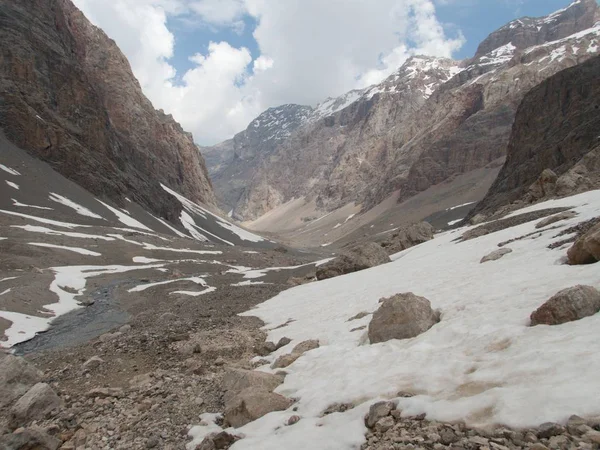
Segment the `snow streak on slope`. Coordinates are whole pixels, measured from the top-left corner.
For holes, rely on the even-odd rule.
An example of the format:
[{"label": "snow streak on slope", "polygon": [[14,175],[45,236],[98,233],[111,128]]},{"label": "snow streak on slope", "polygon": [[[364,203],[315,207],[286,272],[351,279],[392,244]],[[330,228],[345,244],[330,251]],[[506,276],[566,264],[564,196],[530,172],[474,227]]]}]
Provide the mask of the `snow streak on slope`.
[{"label": "snow streak on slope", "polygon": [[49,198],[50,200],[64,205],[74,210],[79,214],[85,216],[99,219],[103,219],[102,217],[94,213],[87,208],[65,197],[55,193],[50,193]]},{"label": "snow streak on slope", "polygon": [[99,200],[96,200],[112,212],[114,213],[118,220],[126,226],[149,231],[154,231],[138,221],[130,216],[131,215],[126,214],[119,210]]},{"label": "snow streak on slope", "polygon": [[[468,228],[439,235],[433,240],[397,255],[395,262],[353,274],[290,289],[244,314],[261,317],[269,331],[268,340],[275,342],[285,335],[293,340],[290,344],[271,355],[271,360],[288,352],[298,343],[307,339],[319,339],[322,347],[309,352],[285,370],[289,373],[276,392],[299,399],[296,410],[272,413],[240,429],[247,436],[235,444],[231,450],[256,449],[264,450],[345,449],[357,448],[364,440],[363,417],[370,404],[381,398],[394,399],[398,390],[416,393],[415,397],[397,399],[405,415],[426,413],[428,418],[446,421],[464,420],[473,425],[500,424],[516,427],[528,427],[551,421],[564,422],[571,415],[600,415],[600,386],[597,375],[600,371],[600,314],[557,326],[528,327],[530,314],[559,290],[578,284],[586,284],[600,288],[600,273],[597,265],[571,266],[564,264],[566,249],[548,250],[558,230],[541,231],[541,237],[516,241],[508,245],[514,251],[500,260],[479,264],[481,258],[498,247],[498,243],[535,231],[535,221],[465,242],[452,241]],[[379,305],[378,299],[408,291],[427,297],[441,312],[441,322],[417,338],[368,345],[365,331],[349,331],[369,323],[370,317],[348,322],[349,318],[363,311],[374,312]],[[563,228],[600,215],[600,190],[540,204],[534,208],[575,206],[579,216],[559,224]],[[321,413],[331,404],[348,402],[359,405],[352,410],[321,417]],[[292,413],[303,418],[292,427],[282,427]],[[286,328],[276,328],[287,321]]]}]

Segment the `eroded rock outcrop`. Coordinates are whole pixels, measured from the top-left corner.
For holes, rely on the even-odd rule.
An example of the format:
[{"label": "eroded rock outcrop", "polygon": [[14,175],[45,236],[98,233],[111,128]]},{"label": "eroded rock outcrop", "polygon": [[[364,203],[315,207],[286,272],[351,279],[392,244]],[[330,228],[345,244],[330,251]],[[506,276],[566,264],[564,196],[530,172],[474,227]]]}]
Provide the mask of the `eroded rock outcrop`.
[{"label": "eroded rock outcrop", "polygon": [[0,90],[3,94],[0,112],[0,126],[11,141],[31,154],[51,164],[54,169],[99,197],[108,198],[121,205],[127,196],[156,214],[169,219],[178,219],[181,207],[160,187],[160,183],[167,185],[194,201],[214,206],[215,199],[204,163],[192,138],[172,117],[155,110],[132,73],[129,63],[117,46],[104,32],[92,25],[70,0],[0,0]]},{"label": "eroded rock outcrop", "polygon": [[316,276],[318,280],[327,279],[377,266],[391,261],[387,253],[380,245],[373,242],[368,242],[357,245],[345,251],[333,260],[317,268]]}]

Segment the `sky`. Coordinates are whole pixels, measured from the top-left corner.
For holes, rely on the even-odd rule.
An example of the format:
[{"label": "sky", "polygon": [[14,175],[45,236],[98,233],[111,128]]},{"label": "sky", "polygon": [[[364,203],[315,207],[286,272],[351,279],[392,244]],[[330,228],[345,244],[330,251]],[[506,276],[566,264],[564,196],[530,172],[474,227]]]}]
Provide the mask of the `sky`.
[{"label": "sky", "polygon": [[399,68],[411,55],[421,54],[462,59],[473,55],[479,43],[491,32],[517,17],[546,15],[569,4],[570,0],[110,0],[73,0],[90,21],[104,30],[119,46],[128,59],[146,95],[157,108],[173,115],[200,145],[212,145],[231,137],[267,108],[288,103],[315,105],[324,99],[379,82]]}]

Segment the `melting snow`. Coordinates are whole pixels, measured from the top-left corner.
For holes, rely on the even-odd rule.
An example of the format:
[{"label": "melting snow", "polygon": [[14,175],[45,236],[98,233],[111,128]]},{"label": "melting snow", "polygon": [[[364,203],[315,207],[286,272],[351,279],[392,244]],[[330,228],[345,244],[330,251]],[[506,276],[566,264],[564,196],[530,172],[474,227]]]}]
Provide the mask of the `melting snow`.
[{"label": "melting snow", "polygon": [[139,285],[135,287],[128,290],[128,292],[140,292],[153,287],[172,283],[184,281],[189,281],[193,282],[202,286],[206,286],[206,283],[204,279],[199,277],[190,277],[188,278],[183,278],[163,281],[150,283]]},{"label": "melting snow", "polygon": [[33,220],[38,222],[47,224],[66,228],[89,227],[88,225],[74,224],[66,222],[62,222],[38,217],[20,213],[9,211],[4,210],[0,210],[0,212],[5,214]]},{"label": "melting snow", "polygon": [[26,225],[25,226],[13,225],[12,228],[18,228],[30,232],[40,233],[57,236],[64,236],[76,238],[95,239],[107,241],[113,241],[116,240],[112,237],[98,235],[94,235],[82,233],[53,230],[52,229],[40,226]]},{"label": "melting snow", "polygon": [[9,288],[4,291],[0,293],[0,296],[4,295],[10,292],[11,292],[11,288]]},{"label": "melting snow", "polygon": [[12,182],[7,180],[5,180],[6,184],[11,187],[17,190],[19,190],[20,189],[18,184]]},{"label": "melting snow", "polygon": [[218,289],[215,287],[207,287],[207,288],[201,291],[176,291],[169,293],[172,294],[177,294],[191,296],[196,297],[210,293],[215,291]]},{"label": "melting snow", "polygon": [[166,251],[182,253],[190,253],[203,254],[218,255],[222,254],[222,251],[214,250],[201,250],[183,249],[172,247],[159,247],[152,244],[146,243],[142,243],[145,250],[149,250]]},{"label": "melting snow", "polygon": [[149,231],[153,231],[145,225],[133,218],[129,215],[124,213],[118,209],[114,208],[111,206],[99,200],[96,200],[103,205],[117,216],[118,220],[122,223],[126,225],[137,229],[141,229]]},{"label": "melting snow", "polygon": [[85,207],[80,205],[65,197],[55,193],[50,193],[49,198],[50,200],[61,204],[70,208],[74,210],[79,214],[85,216],[99,219],[103,219],[102,217],[94,213]]},{"label": "melting snow", "polygon": [[45,210],[52,210],[52,208],[33,205],[32,205],[21,203],[17,200],[13,198],[12,197],[13,206],[24,207],[36,209]]},{"label": "melting snow", "polygon": [[230,285],[232,286],[240,287],[244,286],[263,285],[266,283],[262,281],[255,282],[250,280],[248,280],[240,282],[236,283]]},{"label": "melting snow", "polygon": [[11,175],[18,176],[22,175],[19,172],[9,167],[2,164],[0,164],[0,170],[2,170],[10,174]]},{"label": "melting snow", "polygon": [[464,219],[462,218],[460,219],[459,219],[448,222],[448,226],[452,226],[459,223]]},{"label": "melting snow", "polygon": [[[281,427],[292,411],[272,413],[240,429],[246,437],[235,444],[234,449],[357,449],[364,441],[363,416],[372,403],[382,398],[394,399],[400,390],[418,393],[415,397],[398,399],[400,408],[407,415],[426,413],[429,419],[445,421],[465,420],[474,425],[501,424],[516,427],[528,427],[551,421],[565,422],[571,414],[591,416],[600,414],[598,374],[600,370],[600,314],[557,326],[529,327],[529,315],[556,292],[569,286],[584,284],[600,287],[600,274],[596,265],[570,266],[563,263],[565,251],[547,249],[557,231],[548,231],[538,238],[516,241],[509,245],[514,252],[499,261],[481,265],[479,260],[503,241],[525,235],[535,230],[535,221],[461,243],[453,242],[457,234],[449,232],[439,235],[433,240],[403,252],[395,262],[352,274],[289,289],[243,315],[259,316],[269,330],[268,340],[275,342],[285,335],[293,340],[291,345],[269,356],[274,359],[305,339],[320,339],[321,347],[306,354],[285,370],[289,373],[277,392],[298,399],[294,411],[303,419],[292,427]],[[366,332],[349,332],[352,328],[369,323],[369,318],[347,323],[348,318],[362,311],[375,311],[380,298],[408,291],[427,297],[442,314],[441,322],[417,338],[365,345]],[[600,215],[600,190],[535,206],[539,208],[575,205],[580,216],[562,223],[563,228]],[[320,417],[329,404],[355,401],[358,406],[351,411]],[[284,330],[272,328],[288,321]]]},{"label": "melting snow", "polygon": [[96,252],[89,250],[81,248],[58,245],[46,243],[35,243],[31,242],[27,244],[35,246],[49,248],[60,249],[65,250],[77,253],[82,255],[93,256],[101,256],[101,253]]}]

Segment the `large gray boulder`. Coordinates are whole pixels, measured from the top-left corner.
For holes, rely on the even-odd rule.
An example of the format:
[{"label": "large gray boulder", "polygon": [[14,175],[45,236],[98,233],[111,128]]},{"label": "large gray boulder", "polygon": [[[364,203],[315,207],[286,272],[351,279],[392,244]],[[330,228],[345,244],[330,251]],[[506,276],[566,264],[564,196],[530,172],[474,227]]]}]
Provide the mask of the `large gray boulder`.
[{"label": "large gray boulder", "polygon": [[278,394],[259,389],[251,388],[247,388],[235,396],[226,403],[224,415],[225,421],[230,425],[236,428],[241,427],[271,412],[285,410],[291,406],[294,402],[290,399]]},{"label": "large gray boulder", "polygon": [[412,293],[403,293],[383,300],[383,302],[379,308],[374,314],[368,328],[368,336],[371,344],[387,341],[393,339],[406,339],[414,337],[426,331],[439,321],[439,314],[431,308],[430,302],[426,298],[418,296]]},{"label": "large gray boulder", "polygon": [[600,224],[593,227],[577,240],[567,253],[569,264],[573,265],[588,264],[594,263],[600,261]]},{"label": "large gray boulder", "polygon": [[318,280],[321,280],[359,271],[386,263],[391,261],[387,253],[379,244],[372,242],[362,243],[347,250],[337,257],[332,261],[317,268],[316,276]]},{"label": "large gray boulder", "polygon": [[283,382],[282,378],[276,375],[264,372],[239,369],[231,369],[224,375],[222,386],[225,393],[225,401],[226,403],[238,394],[244,390],[250,388],[271,392],[277,388]]},{"label": "large gray boulder", "polygon": [[600,312],[600,292],[595,288],[590,286],[578,285],[563,290],[557,293],[539,308],[531,314],[531,326],[543,324],[550,325],[556,325],[581,319],[585,317],[593,315]]},{"label": "large gray boulder", "polygon": [[385,241],[380,244],[384,247],[388,254],[393,254],[433,239],[435,230],[432,225],[427,222],[421,222],[399,230],[392,234],[391,238]]},{"label": "large gray boulder", "polygon": [[61,400],[51,387],[45,383],[37,383],[13,405],[10,411],[11,425],[15,428],[25,425],[34,420],[44,419],[47,415],[56,410],[61,406]]},{"label": "large gray boulder", "polygon": [[27,392],[31,387],[42,379],[42,372],[22,358],[10,355],[6,355],[0,359],[0,409],[7,406]]}]

